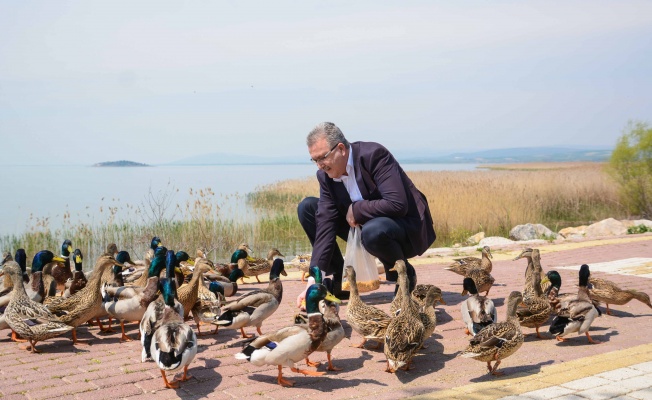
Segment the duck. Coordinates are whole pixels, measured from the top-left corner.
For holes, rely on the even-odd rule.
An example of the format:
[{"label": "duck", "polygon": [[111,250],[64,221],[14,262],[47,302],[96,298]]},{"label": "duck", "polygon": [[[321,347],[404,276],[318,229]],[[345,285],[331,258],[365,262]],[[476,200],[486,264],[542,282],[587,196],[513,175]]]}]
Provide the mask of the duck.
[{"label": "duck", "polygon": [[301,282],[305,282],[307,278],[310,274],[310,268],[311,254],[299,254],[289,263],[297,265],[302,273],[301,276]]},{"label": "duck", "polygon": [[471,278],[464,278],[463,283],[464,291],[471,295],[461,303],[461,313],[462,319],[466,327],[465,334],[475,336],[481,329],[494,323],[498,322],[497,310],[492,300],[484,296],[479,295],[474,282]]},{"label": "duck", "polygon": [[[525,272],[526,278],[526,282],[528,278],[527,276],[533,263],[532,256],[533,248],[524,248],[520,254],[511,261],[516,261],[520,259],[525,258],[528,263]],[[546,293],[549,291],[550,283],[546,278],[546,274],[542,268],[538,268],[540,275],[540,284],[542,293]],[[526,291],[533,289],[528,287],[524,288],[523,296],[526,297],[527,295]]]},{"label": "duck", "polygon": [[[332,362],[331,353],[334,347],[342,341],[345,335],[345,332],[339,317],[339,303],[333,302],[326,300],[319,301],[319,309],[323,316],[326,326],[327,334],[324,340],[315,351],[318,352],[326,352],[328,362],[327,371],[340,371],[344,368],[335,367]],[[318,266],[314,266],[309,268],[309,276],[308,281],[314,283],[323,284],[323,278],[322,273]],[[308,324],[308,315],[298,314],[295,318],[295,323],[302,324]],[[308,366],[317,367],[322,363],[310,361],[309,356],[306,356],[305,361]],[[305,297],[311,285],[306,288],[303,300],[303,311],[305,311]]]},{"label": "duck", "polygon": [[[102,282],[101,278],[104,271],[119,263],[112,256],[103,255],[98,258],[94,268],[95,272],[85,287],[67,299],[57,298],[55,302],[46,305],[51,312],[59,317],[61,321],[74,328],[76,328],[87,321],[98,317],[104,315],[103,300],[101,290],[102,286]],[[72,336],[73,344],[77,344],[76,329],[72,329]],[[101,323],[99,329],[103,329]]]},{"label": "duck", "polygon": [[472,268],[467,271],[466,278],[472,278],[479,293],[480,292],[485,292],[485,296],[487,296],[495,280],[491,274],[485,270],[481,268]]},{"label": "duck", "polygon": [[590,270],[588,264],[584,264],[580,267],[579,274],[579,288],[576,296],[566,296],[560,300],[558,311],[549,328],[549,332],[554,335],[558,341],[565,341],[564,337],[571,333],[585,334],[590,344],[598,344],[601,342],[593,339],[589,333],[589,329],[595,318],[600,315],[599,309],[595,307],[589,295],[588,285],[590,277]]},{"label": "duck", "polygon": [[[4,295],[10,292],[13,286],[13,284],[11,280],[11,277],[7,274],[4,279],[3,282],[2,286],[0,288],[0,296]],[[4,265],[6,262],[10,261],[14,261],[14,259],[11,254],[11,252],[4,252],[2,258],[3,256],[1,263],[0,261],[0,266]]]},{"label": "duck", "polygon": [[[244,275],[250,277],[255,276],[258,283],[261,283],[258,276],[262,274],[270,273],[273,262],[276,258],[285,257],[277,248],[272,248],[268,253],[266,259],[260,258],[242,258],[238,260],[238,267],[243,271]],[[284,270],[284,276],[288,276]]]},{"label": "duck", "polygon": [[[126,283],[129,283],[141,278],[141,276],[149,269],[150,265],[156,254],[156,249],[163,246],[160,237],[154,236],[150,242],[150,246],[143,260],[137,260],[133,262],[135,266],[126,271],[123,272],[123,276]],[[143,283],[147,280],[144,278]]]},{"label": "duck", "polygon": [[61,321],[54,315],[43,305],[32,300],[28,296],[23,285],[23,274],[19,265],[14,261],[9,261],[3,267],[3,273],[11,276],[13,284],[11,299],[5,310],[4,316],[9,327],[18,335],[28,341],[31,345],[26,349],[30,349],[32,353],[37,353],[36,344],[41,341],[63,334],[74,328]]},{"label": "duck", "polygon": [[[548,281],[548,288],[545,294],[552,309],[551,314],[556,315],[561,308],[561,302],[571,300],[577,296],[577,293],[559,293],[562,282],[560,274],[555,270],[551,270],[546,273],[544,280]],[[592,298],[591,300],[594,306],[600,312],[600,302]]]},{"label": "duck", "polygon": [[228,276],[223,276],[217,272],[209,272],[204,274],[204,278],[211,282],[219,282],[224,291],[223,295],[226,297],[232,297],[237,293],[238,289],[237,279],[244,277],[244,273],[238,267],[230,272]]},{"label": "duck", "polygon": [[418,304],[411,298],[408,290],[409,282],[407,275],[407,269],[403,260],[397,260],[394,266],[390,271],[396,271],[398,274],[399,289],[396,297],[400,299],[400,307],[396,312],[397,315],[390,321],[385,331],[384,342],[385,342],[384,351],[387,361],[386,372],[393,373],[400,368],[407,370],[411,370],[411,362],[417,351],[422,347],[425,337],[425,329],[419,311]]},{"label": "duck", "polygon": [[[231,272],[238,267],[238,262],[242,259],[247,259],[252,260],[254,259],[248,255],[252,252],[247,243],[241,243],[231,256],[230,263],[220,263],[215,265],[215,269],[223,276],[229,276]],[[244,277],[241,281],[241,283],[244,283]]]},{"label": "duck", "polygon": [[636,299],[651,308],[652,306],[649,295],[641,291],[632,289],[624,290],[619,287],[612,281],[600,278],[591,278],[589,280],[589,297],[592,299],[606,304],[606,312],[608,315],[612,315],[609,304],[623,305],[627,303],[632,299]]},{"label": "duck", "polygon": [[481,250],[482,256],[481,258],[473,257],[467,257],[454,259],[454,262],[445,269],[466,277],[470,269],[475,268],[479,268],[483,269],[489,273],[492,271],[492,264],[491,259],[493,257],[489,246],[484,246]]},{"label": "duck", "polygon": [[[2,293],[0,293],[0,330],[9,329],[9,326],[4,315],[5,310],[11,299],[13,288],[13,282],[10,274],[6,274],[0,269],[0,276],[4,276],[4,284]],[[8,252],[4,255],[1,266],[11,261],[15,261],[19,266],[22,276],[22,280],[24,288],[29,288],[28,284],[30,279],[26,271],[26,255],[25,250],[21,248],[16,251],[15,258]],[[19,339],[14,331],[12,331],[11,341],[24,342],[24,339]],[[28,294],[29,299],[33,298]]]},{"label": "duck", "polygon": [[434,306],[436,303],[436,297],[441,295],[437,291],[435,285],[431,285],[424,300],[424,305],[419,307],[420,312],[419,313],[420,318],[424,326],[424,339],[421,344],[420,348],[428,348],[424,341],[431,337],[435,329],[437,324],[437,320],[435,311]]},{"label": "duck", "polygon": [[[150,353],[153,360],[157,365],[161,372],[165,387],[175,389],[179,387],[179,382],[186,382],[192,377],[188,372],[188,368],[197,354],[197,337],[191,327],[185,323],[179,304],[175,299],[176,283],[174,279],[164,278],[161,283],[161,290],[165,305],[161,313],[160,326],[153,333],[150,348]],[[166,372],[173,372],[183,369],[183,376],[178,380],[167,381]]]},{"label": "duck", "polygon": [[[168,263],[168,252],[166,252],[166,272],[164,278],[153,277],[149,279],[156,279],[157,283],[157,291],[160,291],[155,300],[149,303],[146,310],[141,319],[139,326],[140,339],[142,347],[141,358],[141,362],[152,360],[151,353],[151,346],[154,333],[162,324],[164,315],[166,308],[170,308],[182,317],[184,313],[183,305],[177,300],[176,296],[175,263],[170,259]],[[166,296],[171,296],[174,300],[168,299],[169,305],[166,305]],[[173,288],[170,283],[175,283]]]},{"label": "duck", "polygon": [[[395,316],[402,306],[403,298],[397,293],[394,298],[390,305],[390,309],[389,316]],[[413,298],[409,294],[409,302],[417,309],[422,309],[421,305]],[[400,287],[400,283],[397,282],[397,291],[404,289]],[[401,259],[401,261],[404,266],[404,263]]]},{"label": "duck", "polygon": [[42,304],[46,298],[55,296],[57,288],[52,276],[44,273],[45,268],[51,268],[52,263],[62,263],[66,261],[62,258],[54,255],[54,253],[48,250],[42,250],[35,254],[32,262],[31,273],[29,279],[29,287],[25,287],[30,299]]},{"label": "duck", "polygon": [[[501,376],[505,373],[497,371],[502,360],[513,354],[520,348],[524,341],[524,337],[516,313],[518,306],[523,300],[522,292],[514,291],[510,293],[507,302],[507,313],[505,321],[492,324],[480,330],[476,335],[471,338],[468,346],[459,355],[464,358],[472,358],[479,361],[487,363],[488,373],[495,376]],[[493,366],[490,363],[495,362]]]},{"label": "duck", "polygon": [[297,297],[296,304],[300,311],[305,311],[305,297],[307,293],[308,288],[314,284],[316,283],[314,277],[310,276],[309,276],[307,281],[307,285],[304,291],[301,292]]},{"label": "duck", "polygon": [[73,251],[72,244],[69,239],[65,239],[61,247],[61,257],[65,261],[61,263],[52,264],[51,268],[45,268],[44,272],[50,274],[56,283],[57,289],[63,297],[65,290],[65,285],[68,280],[73,278],[70,262],[70,256]]},{"label": "duck", "polygon": [[203,273],[210,270],[210,266],[206,262],[202,262],[195,265],[191,280],[187,283],[180,286],[177,290],[178,299],[184,307],[184,317],[186,320],[199,297],[200,286],[203,286]]},{"label": "duck", "polygon": [[517,312],[517,316],[522,327],[536,328],[536,335],[538,339],[543,339],[539,332],[539,328],[548,321],[552,311],[548,298],[541,290],[541,274],[540,253],[538,249],[533,249],[531,252],[532,263],[528,263],[528,271],[526,271],[526,279],[525,288],[523,292],[523,304],[519,305]]},{"label": "duck", "polygon": [[[114,292],[110,294],[106,291],[108,284],[104,283],[102,289],[103,298],[102,305],[103,311],[112,318],[120,320],[121,330],[121,336],[120,341],[133,341],[125,332],[124,321],[141,321],[149,304],[158,297],[158,286],[159,280],[158,276],[153,276],[147,279],[147,283],[143,290],[136,293],[129,297],[124,297],[116,296]],[[171,263],[173,269],[176,265],[176,260],[174,252],[170,250],[166,255],[166,264]]]},{"label": "duck", "polygon": [[[188,283],[191,279],[194,268],[195,263],[195,259],[191,258],[187,252],[181,250],[176,252],[176,257],[178,262],[178,266],[177,270],[180,272],[175,272],[175,277],[177,281],[177,288],[178,288],[185,283]],[[208,259],[206,262],[212,264]]]},{"label": "duck", "polygon": [[192,309],[192,315],[197,327],[197,335],[202,337],[201,325],[211,324],[215,326],[215,330],[211,333],[217,334],[219,326],[217,322],[218,319],[221,314],[221,306],[225,299],[224,296],[224,288],[221,282],[210,282],[207,288],[201,284],[198,299]]},{"label": "duck", "polygon": [[72,295],[83,288],[87,283],[87,279],[83,271],[83,255],[80,249],[75,249],[72,256],[75,269],[72,279],[66,283],[66,288],[63,296],[66,298]]},{"label": "duck", "polygon": [[257,290],[250,292],[227,304],[222,309],[222,314],[217,320],[218,325],[234,329],[240,329],[243,338],[250,338],[254,335],[247,335],[244,330],[244,327],[251,326],[256,326],[257,332],[262,335],[261,328],[263,321],[272,315],[278,308],[282,300],[283,288],[280,278],[280,276],[284,271],[283,259],[275,259],[270,274],[270,278],[268,288],[263,290]]},{"label": "duck", "polygon": [[389,315],[383,311],[373,306],[364,303],[360,297],[357,286],[356,275],[355,271],[352,266],[345,266],[344,271],[344,276],[350,283],[350,296],[346,312],[346,320],[353,330],[363,337],[362,342],[352,347],[363,348],[367,340],[373,340],[377,342],[376,349],[384,342],[385,335],[385,331],[391,319]]},{"label": "duck", "polygon": [[306,307],[308,314],[308,324],[293,324],[272,333],[255,338],[243,348],[241,352],[235,355],[236,359],[246,360],[256,366],[271,365],[277,365],[278,369],[277,383],[282,386],[292,387],[296,382],[283,378],[282,370],[284,366],[289,367],[291,371],[309,376],[321,376],[326,373],[309,370],[298,369],[295,364],[304,359],[317,349],[327,336],[327,328],[322,314],[319,310],[319,303],[323,300],[339,303],[341,301],[328,293],[325,286],[317,283],[308,288],[306,299]]},{"label": "duck", "polygon": [[428,284],[418,284],[412,292],[411,297],[418,303],[420,307],[424,307],[426,304],[424,303],[428,293],[432,288],[434,291],[433,307],[440,303],[444,305],[447,305],[442,295],[442,290],[438,287],[434,285]]}]

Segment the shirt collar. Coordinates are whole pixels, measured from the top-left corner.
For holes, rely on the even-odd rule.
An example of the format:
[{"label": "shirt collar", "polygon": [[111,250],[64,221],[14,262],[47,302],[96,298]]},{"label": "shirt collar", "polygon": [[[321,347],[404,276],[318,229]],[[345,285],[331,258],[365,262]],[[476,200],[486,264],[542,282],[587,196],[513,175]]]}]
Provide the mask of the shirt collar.
[{"label": "shirt collar", "polygon": [[343,176],[339,178],[333,178],[334,181],[338,182],[342,182],[343,177],[344,178],[353,177],[354,180],[355,178],[354,173],[355,173],[353,161],[353,155],[352,146],[349,146],[349,154],[347,163],[346,167],[346,171],[348,176]]}]

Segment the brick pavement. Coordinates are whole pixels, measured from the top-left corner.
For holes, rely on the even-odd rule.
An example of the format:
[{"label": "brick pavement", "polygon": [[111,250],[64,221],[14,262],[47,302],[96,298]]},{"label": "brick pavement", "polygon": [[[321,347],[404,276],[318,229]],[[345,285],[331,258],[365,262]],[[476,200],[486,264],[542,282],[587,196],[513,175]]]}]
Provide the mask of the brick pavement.
[{"label": "brick pavement", "polygon": [[[381,350],[351,348],[349,344],[359,342],[360,337],[344,323],[348,337],[333,352],[334,365],[345,368],[340,372],[330,372],[318,378],[295,374],[286,369],[283,373],[298,384],[293,388],[283,388],[275,383],[277,367],[256,367],[232,356],[240,350],[239,332],[222,329],[218,334],[200,337],[199,351],[189,371],[194,377],[176,390],[163,388],[160,373],[153,363],[140,363],[140,345],[138,341],[119,343],[119,334],[99,334],[96,327],[82,327],[78,331],[79,339],[88,340],[88,344],[72,346],[69,336],[54,338],[39,344],[42,354],[34,354],[18,349],[18,345],[8,340],[8,331],[2,332],[0,343],[0,399],[92,398],[152,398],[163,399],[238,398],[256,395],[271,399],[312,396],[324,391],[332,398],[359,398],[392,399],[423,395],[431,397],[446,393],[467,393],[475,387],[484,387],[478,398],[497,398],[541,389],[519,383],[518,388],[527,390],[507,392],[500,390],[511,382],[530,381],[552,369],[575,362],[582,366],[582,360],[639,348],[650,342],[652,309],[635,300],[623,306],[613,306],[614,316],[603,316],[595,321],[591,330],[592,337],[604,343],[590,346],[584,336],[571,336],[568,342],[535,339],[532,329],[525,328],[526,341],[520,350],[500,365],[506,377],[496,378],[485,375],[485,365],[474,360],[455,357],[469,343],[463,332],[459,309],[462,277],[442,269],[451,259],[451,254],[414,260],[420,283],[433,283],[440,287],[448,304],[437,306],[438,325],[434,334],[426,343],[429,347],[414,359],[415,370],[390,374],[384,372],[384,356]],[[597,263],[636,257],[652,257],[652,235],[635,235],[627,237],[578,243],[540,244],[544,270],[562,266]],[[498,308],[499,318],[504,319],[505,299],[511,290],[522,290],[525,261],[510,261],[524,245],[517,244],[501,249],[492,249],[495,257],[493,274],[497,281],[490,294]],[[287,325],[295,312],[295,298],[304,287],[297,270],[284,280],[284,298],[281,307],[263,326],[263,333]],[[635,288],[652,294],[652,279],[595,272],[594,276],[605,276],[627,288]],[[362,296],[366,301],[388,310],[394,284],[386,284],[373,293]],[[563,281],[562,292],[573,291],[577,281],[577,271],[559,269]],[[597,362],[602,368],[598,373],[625,366],[611,361],[607,363]],[[243,291],[264,287],[265,283],[244,286]],[[136,336],[137,324],[128,324],[128,333]],[[325,361],[325,354],[311,355],[311,360]],[[547,382],[551,386],[559,386],[559,382]],[[344,306],[340,315],[344,317]]]}]

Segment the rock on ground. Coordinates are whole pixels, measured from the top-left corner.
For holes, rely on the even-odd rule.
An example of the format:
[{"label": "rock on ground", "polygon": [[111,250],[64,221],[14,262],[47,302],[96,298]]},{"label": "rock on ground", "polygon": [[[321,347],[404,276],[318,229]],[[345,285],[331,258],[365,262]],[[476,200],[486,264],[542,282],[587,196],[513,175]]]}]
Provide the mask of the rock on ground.
[{"label": "rock on ground", "polygon": [[558,235],[545,226],[541,224],[533,224],[529,223],[522,225],[518,225],[513,228],[510,231],[509,235],[510,239],[520,241],[527,240],[531,240],[543,238],[556,238]]}]

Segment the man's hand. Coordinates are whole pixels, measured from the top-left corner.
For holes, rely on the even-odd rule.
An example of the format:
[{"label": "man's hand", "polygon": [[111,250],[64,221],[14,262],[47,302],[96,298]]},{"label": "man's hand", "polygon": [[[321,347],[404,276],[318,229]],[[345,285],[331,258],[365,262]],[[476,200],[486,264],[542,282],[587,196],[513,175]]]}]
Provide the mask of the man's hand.
[{"label": "man's hand", "polygon": [[352,227],[354,227],[358,226],[358,225],[353,214],[352,208],[352,204],[351,204],[348,209],[346,216],[347,223]]}]

